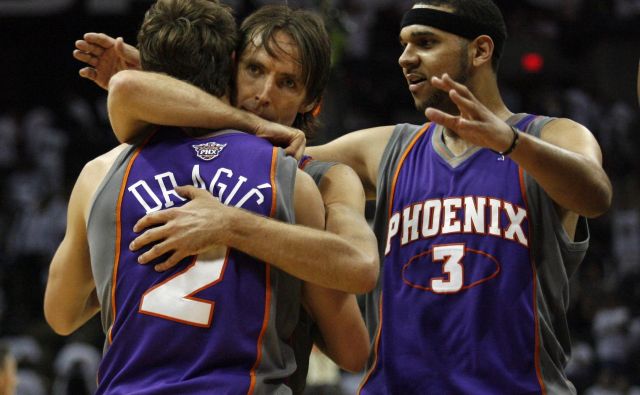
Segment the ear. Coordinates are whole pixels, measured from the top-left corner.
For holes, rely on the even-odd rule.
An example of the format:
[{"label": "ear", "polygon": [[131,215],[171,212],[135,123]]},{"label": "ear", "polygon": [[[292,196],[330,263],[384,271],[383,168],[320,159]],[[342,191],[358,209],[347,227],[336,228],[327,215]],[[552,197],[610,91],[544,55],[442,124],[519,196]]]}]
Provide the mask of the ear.
[{"label": "ear", "polygon": [[474,39],[471,46],[472,48],[472,61],[474,66],[478,67],[486,63],[491,64],[491,61],[494,49],[494,43],[490,36],[486,35],[482,35]]},{"label": "ear", "polygon": [[298,113],[304,114],[309,112],[313,110],[318,104],[320,100],[321,99],[318,99],[314,100],[309,103],[302,103],[298,110]]}]

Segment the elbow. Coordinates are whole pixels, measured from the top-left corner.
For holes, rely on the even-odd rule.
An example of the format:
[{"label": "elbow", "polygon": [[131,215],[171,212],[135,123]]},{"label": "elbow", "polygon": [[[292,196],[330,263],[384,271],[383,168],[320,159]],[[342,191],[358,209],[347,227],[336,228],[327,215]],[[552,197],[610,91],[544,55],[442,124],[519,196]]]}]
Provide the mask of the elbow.
[{"label": "elbow", "polygon": [[358,373],[365,370],[370,351],[369,342],[365,342],[361,344],[350,349],[350,353],[344,353],[339,360],[335,361],[343,370],[354,373]]},{"label": "elbow", "polygon": [[76,328],[74,326],[71,321],[66,319],[58,313],[50,311],[51,310],[45,308],[44,315],[45,315],[45,319],[48,324],[55,333],[62,336],[67,336],[74,332]]},{"label": "elbow", "polygon": [[138,79],[137,75],[137,71],[131,70],[123,70],[113,75],[110,79],[108,85],[109,96],[110,98],[114,97],[119,99],[122,98],[126,98],[128,94],[133,93],[137,87],[137,83]]},{"label": "elbow", "polygon": [[359,280],[358,282],[359,288],[353,292],[358,294],[362,294],[371,292],[376,286],[378,282],[379,272],[379,259],[377,255],[366,256],[363,260],[360,272],[358,276]]},{"label": "elbow", "polygon": [[596,218],[604,214],[611,208],[612,204],[612,200],[613,196],[612,187],[609,181],[607,179],[607,183],[602,185],[594,191],[591,196],[591,204],[588,210],[579,214],[581,214],[588,218]]},{"label": "elbow", "polygon": [[130,117],[131,118],[137,102],[144,94],[140,85],[138,72],[133,70],[124,70],[117,73],[109,79],[107,104],[109,117],[113,131],[119,143],[132,143],[137,135],[132,130]]}]

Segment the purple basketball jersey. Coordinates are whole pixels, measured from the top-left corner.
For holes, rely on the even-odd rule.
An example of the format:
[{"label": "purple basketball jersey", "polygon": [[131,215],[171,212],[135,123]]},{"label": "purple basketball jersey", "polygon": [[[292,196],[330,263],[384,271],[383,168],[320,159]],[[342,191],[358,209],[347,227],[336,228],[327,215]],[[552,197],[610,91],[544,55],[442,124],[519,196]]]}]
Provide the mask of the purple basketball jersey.
[{"label": "purple basketball jersey", "polygon": [[386,220],[383,245],[382,287],[378,302],[378,325],[371,368],[362,385],[360,394],[532,394],[541,392],[538,361],[535,267],[530,256],[529,216],[522,171],[516,163],[487,149],[472,149],[456,158],[442,142],[442,127],[427,123],[399,155],[391,183],[377,193],[386,195]]},{"label": "purple basketball jersey", "polygon": [[196,139],[173,132],[158,132],[128,157],[119,188],[119,197],[116,209],[115,255],[112,274],[110,315],[112,322],[108,329],[108,344],[99,371],[98,394],[251,394],[256,388],[256,371],[266,358],[283,359],[281,377],[273,382],[284,382],[288,374],[283,367],[293,371],[296,365],[286,357],[286,353],[264,356],[265,342],[275,342],[268,331],[275,327],[272,282],[275,269],[240,252],[222,247],[212,256],[189,257],[175,267],[163,273],[154,272],[153,264],[141,265],[136,262],[141,252],[131,252],[128,246],[137,235],[132,230],[135,223],[146,214],[187,203],[173,189],[180,185],[193,185],[207,190],[225,204],[242,208],[266,216],[275,216],[278,190],[276,179],[276,169],[279,162],[278,150],[264,140],[240,132],[222,132],[209,137]]}]

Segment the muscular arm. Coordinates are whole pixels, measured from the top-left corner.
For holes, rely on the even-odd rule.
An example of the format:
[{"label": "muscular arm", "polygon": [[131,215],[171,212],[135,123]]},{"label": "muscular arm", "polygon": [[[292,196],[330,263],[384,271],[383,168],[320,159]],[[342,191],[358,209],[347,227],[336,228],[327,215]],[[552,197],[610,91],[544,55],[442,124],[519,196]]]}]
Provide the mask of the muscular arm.
[{"label": "muscular arm", "polygon": [[360,179],[364,188],[367,199],[375,199],[376,195],[378,168],[385,148],[390,138],[393,131],[394,126],[384,126],[352,132],[321,146],[307,147],[305,153],[311,156],[315,159],[327,162],[339,162],[347,165],[353,169]]},{"label": "muscular arm", "polygon": [[55,332],[62,335],[68,335],[81,326],[100,310],[95,291],[95,284],[92,276],[84,213],[90,195],[92,171],[89,166],[82,170],[71,195],[68,209],[66,234],[51,262],[44,300],[44,312],[46,320]]},{"label": "muscular arm", "polygon": [[[589,217],[595,217],[602,214],[610,207],[612,195],[611,183],[601,166],[602,159],[600,149],[595,139],[588,130],[581,125],[566,119],[560,119],[545,125],[540,139],[520,132],[520,140],[510,157],[532,176],[564,212],[563,217],[568,212]],[[460,111],[464,116],[448,114],[432,108],[426,110],[427,117],[453,131],[461,138],[475,145],[499,151],[505,150],[512,140],[513,134],[509,126],[480,102],[465,86],[454,81],[445,74],[442,78],[432,77],[432,84],[447,92]]]},{"label": "muscular arm", "polygon": [[[355,372],[363,369],[369,354],[369,337],[354,294],[327,288],[305,281],[302,292],[303,303],[312,318],[317,324],[323,339],[322,350],[336,363],[344,369]],[[299,224],[318,229],[325,228],[322,206],[322,200],[311,178],[307,175],[299,171],[296,182],[295,199],[295,208],[296,220]]]},{"label": "muscular arm", "polygon": [[253,132],[265,121],[255,115],[235,108],[223,102],[218,98],[190,84],[164,74],[133,70],[124,70],[114,75],[109,82],[108,106],[111,125],[119,141],[126,142],[134,140],[143,133],[149,124],[215,129],[229,127]]},{"label": "muscular arm", "polygon": [[511,158],[530,174],[559,206],[565,210],[588,217],[597,217],[606,211],[611,204],[612,188],[609,179],[601,166],[602,156],[599,146],[590,132],[581,125],[567,119],[558,119],[546,125],[542,132],[540,139],[522,133],[518,145]]},{"label": "muscular arm", "polygon": [[69,201],[67,217],[67,227],[65,236],[54,256],[50,265],[44,301],[44,314],[48,323],[57,334],[68,335],[81,326],[97,313],[100,309],[91,268],[86,225],[90,203],[97,188],[116,158],[126,146],[122,145],[88,163],[83,169],[76,182]]},{"label": "muscular arm", "polygon": [[[213,245],[222,244],[240,250],[261,260],[269,262],[280,269],[305,281],[346,292],[363,293],[370,291],[375,285],[377,278],[378,263],[375,242],[372,238],[365,241],[368,227],[365,221],[355,219],[353,214],[346,216],[357,221],[350,225],[346,233],[358,235],[356,242],[350,238],[300,225],[288,224],[254,214],[245,210],[224,206],[207,192],[193,187],[182,187],[175,190],[191,201],[183,206],[149,214],[139,221],[134,228],[135,232],[160,224],[146,231],[133,242],[132,249],[139,249],[145,245],[160,241],[140,257],[140,263],[146,263],[172,250],[174,255],[158,266],[157,270],[165,270],[174,265],[186,256],[198,254]],[[312,179],[299,170],[296,188],[310,182],[315,189]],[[329,209],[347,211],[338,204]],[[366,229],[355,231],[359,225]]]},{"label": "muscular arm", "polygon": [[109,82],[108,109],[112,127],[119,141],[124,142],[134,141],[142,137],[151,125],[162,125],[211,129],[231,128],[246,131],[269,140],[274,144],[285,147],[286,153],[299,158],[305,145],[305,137],[302,131],[265,120],[251,113],[233,107],[214,96],[188,83],[163,74],[132,70],[124,70],[114,75]]}]

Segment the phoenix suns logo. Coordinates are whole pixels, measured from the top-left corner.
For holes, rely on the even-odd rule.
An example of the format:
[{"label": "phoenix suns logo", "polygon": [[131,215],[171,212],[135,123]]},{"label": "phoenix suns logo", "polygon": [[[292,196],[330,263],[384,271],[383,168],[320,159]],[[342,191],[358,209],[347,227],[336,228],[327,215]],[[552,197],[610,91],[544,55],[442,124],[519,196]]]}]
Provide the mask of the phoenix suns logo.
[{"label": "phoenix suns logo", "polygon": [[192,146],[196,153],[197,157],[203,160],[208,161],[214,159],[220,155],[221,151],[225,148],[227,144],[219,144],[215,142],[207,142],[209,143],[194,145]]}]

